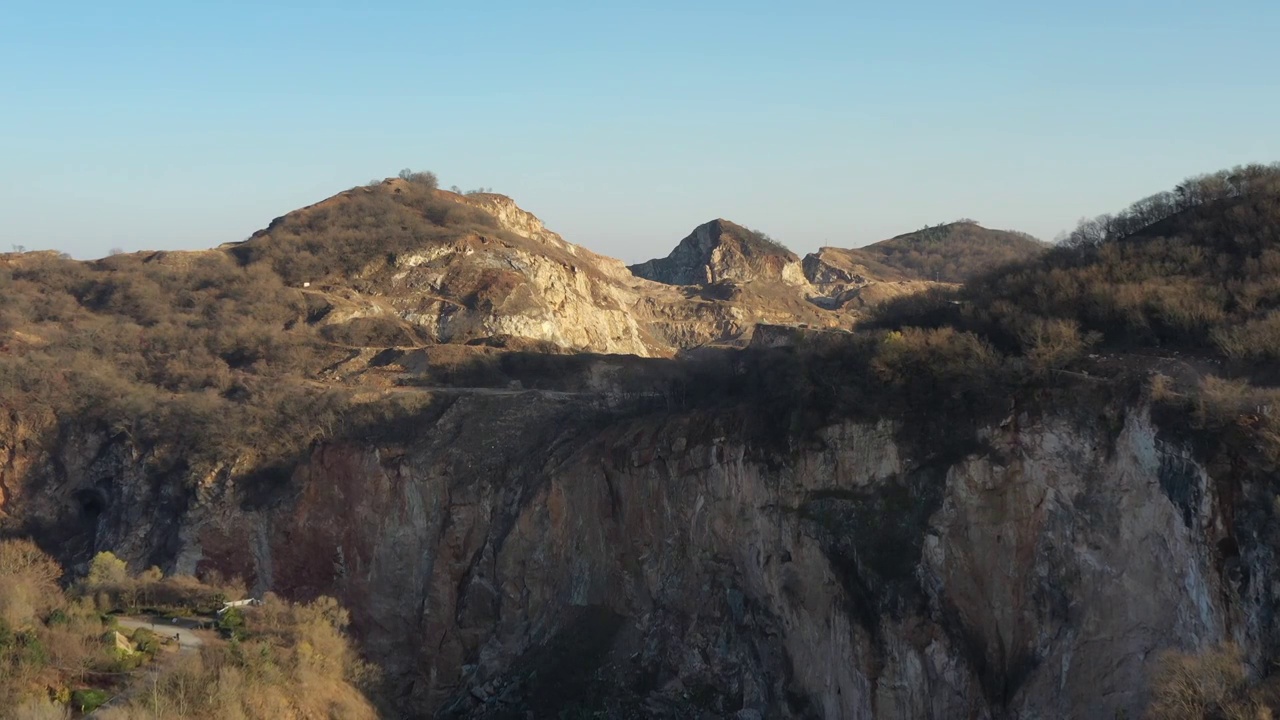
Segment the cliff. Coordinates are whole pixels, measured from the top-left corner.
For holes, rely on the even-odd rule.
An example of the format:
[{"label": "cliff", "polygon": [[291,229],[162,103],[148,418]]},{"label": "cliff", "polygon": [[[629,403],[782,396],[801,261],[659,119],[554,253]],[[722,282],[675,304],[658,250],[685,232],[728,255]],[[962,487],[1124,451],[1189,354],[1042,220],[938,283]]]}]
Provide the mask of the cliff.
[{"label": "cliff", "polygon": [[1160,431],[1147,406],[1109,404],[1096,414],[1023,410],[969,432],[891,418],[835,420],[780,442],[733,411],[638,412],[584,393],[458,391],[433,395],[425,410],[394,432],[321,442],[276,475],[237,479],[229,465],[192,479],[155,475],[151,454],[122,437],[73,435],[41,457],[11,446],[8,457],[28,466],[27,495],[8,504],[38,533],[67,547],[109,547],[139,566],[162,561],[176,573],[216,570],[296,598],[332,593],[348,604],[367,651],[383,664],[399,704],[416,716],[503,717],[519,712],[607,711],[618,717],[687,717],[696,710],[724,717],[916,718],[1107,717],[1141,711],[1155,654],[1165,647],[1200,649],[1227,640],[1239,643],[1258,668],[1275,659],[1277,510],[1241,476],[1212,476],[1194,448]]}]

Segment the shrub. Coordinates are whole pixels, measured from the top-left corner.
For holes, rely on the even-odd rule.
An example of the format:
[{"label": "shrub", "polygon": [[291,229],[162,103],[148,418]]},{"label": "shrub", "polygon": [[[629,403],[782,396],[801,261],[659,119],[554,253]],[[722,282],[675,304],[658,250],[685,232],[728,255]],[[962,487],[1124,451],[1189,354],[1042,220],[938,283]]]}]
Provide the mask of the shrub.
[{"label": "shrub", "polygon": [[227,637],[242,640],[246,636],[245,625],[245,617],[243,611],[239,608],[230,608],[220,614],[217,623],[217,628]]},{"label": "shrub", "polygon": [[[298,605],[270,596],[262,614],[249,615],[236,608],[224,615],[224,626],[232,628],[235,639],[226,644],[210,643],[199,654],[183,653],[157,670],[153,683],[131,703],[127,698],[105,712],[104,717],[124,718],[161,716],[218,720],[225,718],[329,717],[374,718],[376,713],[355,686],[376,679],[376,670],[361,660],[344,632],[349,620],[346,610],[329,597]],[[48,701],[51,691],[78,713],[90,713],[122,690],[85,686],[96,679],[110,677],[112,682],[151,681],[151,675],[134,672],[160,650],[160,637],[145,627],[131,633],[138,652],[126,653],[116,650],[113,623],[102,621],[87,602],[68,603],[56,584],[50,589],[48,621],[16,630],[0,618],[0,710],[5,718],[64,718],[66,708]],[[96,564],[106,582],[156,585],[155,594],[189,599],[213,597],[227,590],[240,594],[233,582],[215,588],[187,577],[165,578],[157,571],[148,571],[139,578],[119,578],[113,556],[103,555]],[[45,576],[57,577],[62,571],[19,541],[5,541],[0,544],[0,565],[12,569],[40,568]],[[0,593],[8,586],[0,580]]]},{"label": "shrub", "polygon": [[1280,390],[1255,387],[1245,380],[1225,379],[1214,376],[1207,376],[1200,381],[1195,397],[1196,424],[1201,428],[1217,429],[1236,425],[1251,418],[1256,420],[1259,416],[1270,416],[1280,409]]},{"label": "shrub", "polygon": [[1261,703],[1250,696],[1250,689],[1238,647],[1226,645],[1196,655],[1174,651],[1166,651],[1158,658],[1151,685],[1152,699],[1148,714],[1154,720],[1202,720],[1208,718],[1220,718],[1224,720],[1259,720],[1270,717],[1270,712]]},{"label": "shrub", "polygon": [[1280,311],[1272,311],[1261,317],[1248,320],[1238,325],[1215,328],[1211,334],[1213,342],[1227,357],[1260,362],[1280,360]]},{"label": "shrub", "polygon": [[782,243],[762,231],[749,228],[743,228],[745,236],[742,239],[749,248],[753,248],[761,250],[765,253],[780,254],[786,256],[794,257],[794,253]]},{"label": "shrub", "polygon": [[[1240,371],[1256,374],[1267,383],[1280,352],[1280,252],[1280,165],[1246,167],[1189,180],[1174,191],[1143,200],[1121,214],[1085,221],[1065,244],[1037,257],[977,277],[947,300],[937,297],[896,301],[878,309],[873,325],[898,329],[909,326],[932,328],[946,326],[977,334],[996,348],[1024,356],[1032,370],[1069,366],[1094,342],[1111,351],[1151,350],[1166,356],[1180,351],[1220,354],[1235,361]],[[934,228],[912,238],[915,246],[928,246]]]},{"label": "shrub", "polygon": [[877,375],[884,380],[902,385],[927,384],[934,390],[949,386],[953,395],[970,390],[994,377],[1000,364],[999,356],[990,345],[975,334],[946,328],[927,330],[905,327],[902,331],[889,333],[881,345],[872,366]]},{"label": "shrub", "polygon": [[106,691],[99,689],[80,689],[72,692],[71,699],[71,705],[82,713],[88,713],[92,712],[102,705],[106,703],[110,698]]},{"label": "shrub", "polygon": [[9,716],[14,720],[70,720],[70,710],[65,703],[60,703],[44,697],[36,696],[27,699],[20,704],[10,709],[13,714]]},{"label": "shrub", "polygon": [[136,628],[130,638],[138,651],[152,655],[159,651],[161,646],[161,639],[156,633],[147,628]]},{"label": "shrub", "polygon": [[235,608],[223,617],[238,613],[237,637],[225,644],[207,644],[198,655],[183,655],[160,674],[150,691],[118,709],[124,718],[134,713],[198,719],[304,717],[374,718],[374,710],[353,684],[371,676],[371,668],[359,660],[343,631],[347,621],[346,612],[333,599],[321,598],[312,603],[294,604],[269,595],[262,606],[242,614]]},{"label": "shrub", "polygon": [[59,592],[57,581],[61,574],[61,569],[54,560],[40,550],[32,541],[22,539],[0,541],[0,623],[15,630],[27,629],[38,623],[40,618],[53,607]]},{"label": "shrub", "polygon": [[126,563],[109,551],[104,551],[96,554],[90,564],[90,568],[85,580],[86,586],[90,589],[120,586],[129,580]]},{"label": "shrub", "polygon": [[427,171],[414,171],[408,168],[404,168],[399,174],[400,179],[434,190],[438,188],[438,178],[433,172]]},{"label": "shrub", "polygon": [[1178,395],[1175,386],[1174,380],[1166,375],[1158,372],[1152,374],[1149,379],[1148,386],[1148,395],[1150,399],[1156,402],[1169,402],[1175,399]]},{"label": "shrub", "polygon": [[1039,372],[1065,367],[1080,356],[1087,349],[1088,343],[1081,333],[1077,322],[1073,320],[1037,318],[1030,319],[1018,329],[1024,348],[1024,354],[1032,368]]},{"label": "shrub", "polygon": [[963,282],[1008,264],[1032,259],[1045,253],[1046,245],[1033,237],[1018,232],[986,229],[969,219],[962,219],[952,223],[926,227],[918,231],[898,236],[854,251],[856,256],[880,265],[916,278],[956,283]]}]

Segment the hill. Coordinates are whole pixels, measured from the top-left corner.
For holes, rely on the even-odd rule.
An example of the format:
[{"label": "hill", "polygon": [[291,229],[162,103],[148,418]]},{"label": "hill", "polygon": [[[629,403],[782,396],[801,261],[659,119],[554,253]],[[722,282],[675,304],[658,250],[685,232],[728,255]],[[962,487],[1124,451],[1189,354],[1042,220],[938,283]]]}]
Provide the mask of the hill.
[{"label": "hill", "polygon": [[919,289],[911,285],[867,294],[862,303],[823,303],[823,288],[809,286],[798,256],[764,235],[723,219],[698,227],[666,258],[631,267],[567,242],[505,196],[488,193],[457,194],[400,178],[352,190],[279,218],[247,241],[221,248],[245,268],[266,266],[288,286],[303,288],[313,318],[330,340],[352,346],[420,346],[426,344],[543,344],[565,350],[660,356],[710,344],[746,344],[758,323],[849,328],[864,309],[884,298]]},{"label": "hill", "polygon": [[1238,372],[1260,372],[1280,356],[1280,194],[1280,166],[1249,166],[1190,179],[1171,191],[1145,198],[1119,213],[1083,222],[1062,246],[984,276],[962,287],[950,299],[940,293],[885,308],[880,323],[946,325],[980,334],[1002,350],[1025,354],[1050,341],[1045,334],[1068,333],[1108,349],[1161,354],[1183,352],[1232,363]]},{"label": "hill", "polygon": [[1045,252],[1049,245],[1025,233],[985,228],[973,221],[959,221],[926,228],[845,252],[871,266],[895,272],[912,279],[956,283],[963,282],[1005,264],[1027,260]]},{"label": "hill", "polygon": [[691,285],[712,284],[725,281],[744,282],[760,279],[798,283],[802,281],[797,255],[766,235],[722,219],[717,219],[701,225],[679,243],[667,257],[630,266],[630,270],[637,276],[670,285]]},{"label": "hill", "polygon": [[803,260],[780,243],[762,233],[720,218],[699,226],[666,257],[628,267],[636,276],[667,285],[681,286],[703,298],[731,301],[740,312],[749,313],[759,324],[804,326],[850,328],[867,310],[889,299],[925,290],[932,284],[920,281],[867,257],[855,256],[853,251],[824,248],[822,253],[806,256]]},{"label": "hill", "polygon": [[[324,426],[359,410],[363,391],[463,376],[451,367],[490,368],[467,376],[507,377],[493,369],[504,353],[529,351],[547,354],[583,352],[662,357],[709,345],[745,346],[758,324],[849,328],[870,302],[827,308],[814,301],[795,255],[726,221],[700,228],[735,243],[717,283],[679,287],[637,278],[620,262],[567,242],[504,195],[442,191],[427,177],[409,175],[354,188],[277,218],[246,241],[195,252],[138,252],[83,263],[54,253],[0,254],[0,403],[31,412],[25,423],[69,417],[120,429],[166,453],[167,461],[196,467],[231,448],[251,448],[260,459],[285,457],[325,433]],[[768,282],[735,281],[736,258],[768,275]],[[0,482],[0,513],[17,492]]]}]

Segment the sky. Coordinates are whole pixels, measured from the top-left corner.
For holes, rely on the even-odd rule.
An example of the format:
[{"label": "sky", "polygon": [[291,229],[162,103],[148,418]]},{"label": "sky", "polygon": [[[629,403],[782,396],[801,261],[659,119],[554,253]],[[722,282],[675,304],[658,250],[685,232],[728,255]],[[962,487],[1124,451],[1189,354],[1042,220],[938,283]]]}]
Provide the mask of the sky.
[{"label": "sky", "polygon": [[203,248],[243,239],[279,215],[406,167],[437,172],[443,186],[488,187],[509,195],[571,241],[632,262],[663,255],[696,225],[719,216],[764,231],[802,253],[824,245],[857,246],[962,216],[1051,239],[1084,217],[1113,211],[1195,174],[1280,158],[1280,4],[1272,0],[1077,0],[1067,3],[949,1],[735,2],[400,2],[103,2],[6,0],[0,8],[0,248],[56,249],[84,259],[120,250]]}]

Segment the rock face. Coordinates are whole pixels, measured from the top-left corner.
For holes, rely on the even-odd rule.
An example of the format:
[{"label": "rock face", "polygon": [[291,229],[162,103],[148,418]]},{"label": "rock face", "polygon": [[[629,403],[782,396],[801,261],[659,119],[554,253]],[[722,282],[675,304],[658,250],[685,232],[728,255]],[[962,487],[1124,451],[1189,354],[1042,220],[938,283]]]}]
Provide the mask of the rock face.
[{"label": "rock face", "polygon": [[1145,702],[1147,674],[1159,649],[1236,641],[1257,668],[1277,659],[1276,508],[1253,501],[1250,490],[1212,479],[1188,448],[1161,436],[1143,407],[1127,408],[1118,429],[1107,430],[1064,416],[1018,414],[967,441],[920,435],[899,421],[837,422],[805,438],[771,441],[747,434],[731,415],[604,416],[572,397],[521,393],[456,396],[412,429],[408,440],[319,445],[290,473],[251,497],[218,472],[199,483],[188,498],[169,498],[146,473],[147,453],[120,438],[68,443],[30,465],[46,468],[19,510],[48,527],[79,523],[99,547],[113,547],[139,567],[158,561],[180,573],[213,567],[290,596],[336,593],[351,607],[357,629],[414,716],[507,717],[510,713],[608,710],[616,717],[665,717],[970,718],[1138,716]]},{"label": "rock face", "polygon": [[909,271],[883,263],[885,257],[875,245],[865,249],[846,249],[826,247],[802,258],[755,232],[719,218],[698,227],[667,256],[629,267],[636,276],[668,285],[693,286],[719,290],[723,297],[742,297],[742,305],[751,308],[774,308],[787,305],[786,299],[804,301],[799,305],[816,307],[820,312],[791,311],[791,318],[779,312],[759,319],[761,323],[846,327],[872,307],[901,295],[916,293],[938,285]]},{"label": "rock face", "polygon": [[[372,253],[368,262],[344,275],[305,279],[305,289],[320,324],[347,338],[361,334],[345,328],[376,326],[399,345],[492,343],[505,338],[550,345],[563,350],[659,357],[706,345],[746,345],[757,323],[850,327],[865,306],[858,303],[823,304],[816,299],[824,290],[809,285],[798,257],[760,235],[722,219],[700,226],[666,258],[629,269],[620,262],[566,241],[507,197],[493,194],[458,195],[390,180],[380,185],[354,189],[281,218],[240,246],[225,246],[222,251],[253,258],[254,253],[270,254],[272,245],[287,241],[302,247],[340,247],[353,233],[368,235],[372,243],[385,232],[395,235],[396,252]],[[489,221],[483,224],[456,224],[451,214],[464,216],[479,210]],[[344,264],[340,253],[314,264],[321,268]],[[424,223],[424,216],[447,224]],[[288,272],[288,258],[277,260]]]},{"label": "rock face", "polygon": [[497,238],[467,237],[422,251],[398,255],[394,263],[367,276],[384,290],[380,302],[420,331],[425,338],[436,343],[462,343],[497,336],[512,336],[547,342],[566,349],[647,356],[666,354],[673,349],[643,328],[630,309],[639,299],[628,278],[621,281],[606,272],[610,266],[589,256],[582,258],[560,246],[549,243],[546,248],[529,248]]},{"label": "rock face", "polygon": [[[767,236],[720,218],[696,227],[668,256],[629,267],[565,240],[508,197],[489,193],[460,194],[418,187],[399,179],[368,187],[355,188],[280,218],[246,242],[221,248],[248,263],[256,254],[272,256],[271,246],[289,242],[296,253],[319,247],[309,266],[322,272],[344,266],[345,273],[291,278],[290,257],[276,253],[276,271],[307,292],[319,322],[352,345],[499,344],[518,343],[551,346],[560,350],[662,357],[710,345],[746,346],[759,324],[849,329],[879,303],[935,286],[939,267],[953,268],[973,248],[981,249],[979,264],[1019,255],[1010,242],[1043,248],[1020,235],[965,225],[942,233],[906,235],[859,249],[824,248],[802,259]],[[367,253],[367,260],[354,264],[343,260],[363,247],[387,245],[395,250]],[[378,342],[358,342],[369,326],[381,329]],[[163,261],[176,267],[187,261],[185,253],[168,253]]]},{"label": "rock face", "polygon": [[631,266],[631,271],[639,277],[670,285],[691,285],[712,284],[727,281],[742,283],[757,280],[775,281],[802,284],[804,280],[798,257],[792,252],[757,233],[722,219],[717,219],[699,226],[666,257]]}]

